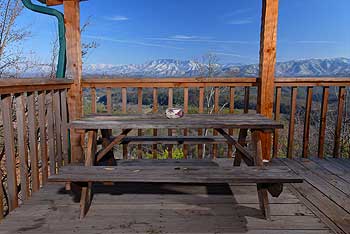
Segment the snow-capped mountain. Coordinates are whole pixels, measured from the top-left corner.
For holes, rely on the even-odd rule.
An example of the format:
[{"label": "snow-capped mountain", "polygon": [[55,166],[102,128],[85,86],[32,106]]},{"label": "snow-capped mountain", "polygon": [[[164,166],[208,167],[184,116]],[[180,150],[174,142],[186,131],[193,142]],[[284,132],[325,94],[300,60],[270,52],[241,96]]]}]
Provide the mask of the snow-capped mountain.
[{"label": "snow-capped mountain", "polygon": [[[105,64],[96,64],[86,65],[84,68],[85,75],[125,76],[144,77],[181,77],[202,76],[206,76],[210,73],[216,76],[257,76],[259,68],[257,64],[248,65],[234,64],[215,64],[211,66],[190,60],[158,59],[142,64],[117,65]],[[276,63],[276,76],[301,76],[350,76],[350,59],[346,58],[334,58],[330,59],[319,59],[297,60]]]}]

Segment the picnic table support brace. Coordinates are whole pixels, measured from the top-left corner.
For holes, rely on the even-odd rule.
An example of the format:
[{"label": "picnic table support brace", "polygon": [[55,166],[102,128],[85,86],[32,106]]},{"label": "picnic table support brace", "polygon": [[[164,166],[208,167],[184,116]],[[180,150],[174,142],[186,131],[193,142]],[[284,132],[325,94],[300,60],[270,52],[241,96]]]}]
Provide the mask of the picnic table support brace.
[{"label": "picnic table support brace", "polygon": [[[92,182],[88,182],[83,185],[81,190],[80,211],[80,219],[83,219],[88,211],[90,207],[92,199]],[[88,138],[87,151],[85,159],[85,166],[93,166],[94,158],[95,158],[96,146],[97,130],[91,130],[89,131],[88,132]]]}]

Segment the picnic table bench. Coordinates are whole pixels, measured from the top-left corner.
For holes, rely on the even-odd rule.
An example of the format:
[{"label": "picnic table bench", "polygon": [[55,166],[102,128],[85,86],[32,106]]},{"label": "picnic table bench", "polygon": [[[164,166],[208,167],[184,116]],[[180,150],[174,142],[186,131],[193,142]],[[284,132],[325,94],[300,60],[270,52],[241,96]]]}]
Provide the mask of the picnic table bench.
[{"label": "picnic table bench", "polygon": [[[271,132],[284,126],[277,122],[258,114],[213,115],[191,114],[179,119],[167,119],[164,115],[124,115],[120,116],[102,115],[89,116],[70,122],[68,127],[73,131],[82,131],[88,134],[87,148],[84,165],[68,165],[60,169],[58,174],[49,176],[49,181],[56,182],[72,182],[79,183],[82,187],[80,206],[81,207],[80,218],[85,216],[91,204],[92,196],[92,182],[138,182],[173,183],[256,183],[260,207],[265,217],[270,220],[270,211],[268,199],[268,193],[275,197],[279,196],[283,189],[283,183],[301,183],[303,180],[286,167],[264,166],[260,139],[259,134],[263,132]],[[94,166],[95,163],[103,159],[117,144],[134,142],[153,142],[158,140],[151,137],[126,136],[134,129],[215,129],[223,138],[205,136],[206,140],[211,142],[224,139],[228,143],[235,146],[237,153],[232,167],[223,166],[218,160],[153,160],[119,161],[116,166]],[[118,136],[108,139],[102,150],[97,153],[97,130],[122,129],[122,131]],[[180,137],[161,137],[162,142],[201,142],[203,137]],[[225,129],[240,129],[239,139],[235,140]],[[246,139],[248,129],[251,133],[251,152],[246,148]],[[239,167],[242,159],[248,167]]]}]

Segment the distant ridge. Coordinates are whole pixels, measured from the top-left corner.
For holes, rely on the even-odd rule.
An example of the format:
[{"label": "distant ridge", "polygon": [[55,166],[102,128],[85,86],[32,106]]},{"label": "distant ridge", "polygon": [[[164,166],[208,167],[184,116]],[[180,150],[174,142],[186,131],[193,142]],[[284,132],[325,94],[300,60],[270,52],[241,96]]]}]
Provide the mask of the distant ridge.
[{"label": "distant ridge", "polygon": [[[151,77],[187,77],[202,76],[206,74],[206,65],[204,64],[197,63],[191,60],[160,59],[141,64],[120,65],[94,64],[84,66],[84,73],[86,76],[93,75],[116,76]],[[284,62],[280,62],[276,64],[276,77],[302,77],[311,76],[320,77],[325,76],[348,77],[350,76],[350,58],[330,58],[328,59],[315,59],[295,60]],[[241,65],[229,64],[225,65],[219,64],[215,64],[215,76],[239,76],[243,77],[252,76],[258,76],[258,64],[246,65]]]}]

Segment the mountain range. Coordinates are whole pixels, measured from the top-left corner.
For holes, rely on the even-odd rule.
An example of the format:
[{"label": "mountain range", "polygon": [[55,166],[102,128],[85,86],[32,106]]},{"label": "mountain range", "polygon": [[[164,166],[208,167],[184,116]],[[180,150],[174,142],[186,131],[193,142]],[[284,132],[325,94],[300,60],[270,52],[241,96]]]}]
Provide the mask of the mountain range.
[{"label": "mountain range", "polygon": [[[253,77],[258,76],[259,67],[258,64],[242,65],[244,64],[219,64],[215,63],[210,65],[189,60],[160,59],[140,64],[119,65],[101,64],[92,64],[84,66],[84,74],[87,76],[92,75],[115,76],[152,77],[184,77],[207,76],[226,76]],[[278,62],[276,65],[276,77],[303,77],[312,76],[316,77],[325,76],[350,77],[350,58],[330,58],[328,59],[317,59],[295,60],[284,62]]]}]

